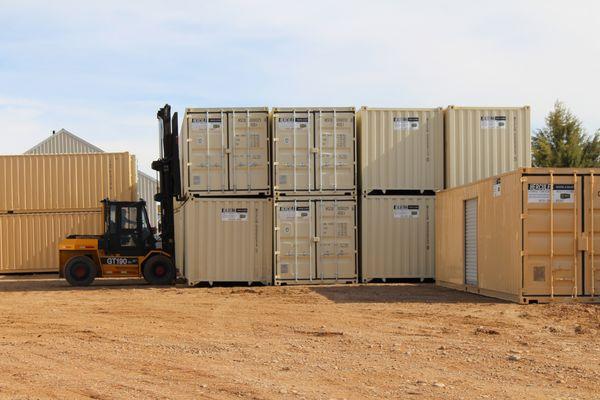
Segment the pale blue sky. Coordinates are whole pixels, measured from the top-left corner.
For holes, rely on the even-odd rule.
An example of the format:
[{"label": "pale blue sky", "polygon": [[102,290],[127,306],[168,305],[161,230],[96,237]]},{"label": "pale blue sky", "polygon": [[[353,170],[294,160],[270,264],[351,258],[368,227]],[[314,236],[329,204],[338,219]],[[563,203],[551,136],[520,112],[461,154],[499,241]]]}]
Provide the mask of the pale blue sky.
[{"label": "pale blue sky", "polygon": [[330,105],[421,107],[456,105],[532,105],[533,128],[539,127],[556,98],[565,101],[592,132],[600,127],[600,32],[600,2],[594,1],[356,1],[185,1],[95,2],[67,1],[37,2],[0,0],[0,110],[2,143],[0,153],[20,153],[47,137],[51,131],[65,128],[108,151],[132,151],[138,155],[141,168],[147,171],[157,149],[155,111],[167,101],[179,112],[187,106],[307,106]]}]

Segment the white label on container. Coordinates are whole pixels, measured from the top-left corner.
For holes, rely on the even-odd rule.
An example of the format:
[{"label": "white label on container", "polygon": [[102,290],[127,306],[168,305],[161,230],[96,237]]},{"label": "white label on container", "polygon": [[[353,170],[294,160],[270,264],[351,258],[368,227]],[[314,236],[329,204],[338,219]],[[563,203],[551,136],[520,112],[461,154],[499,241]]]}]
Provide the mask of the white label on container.
[{"label": "white label on container", "polygon": [[394,218],[418,218],[420,213],[419,205],[393,205],[393,214]]},{"label": "white label on container", "polygon": [[[550,198],[550,184],[539,184],[533,183],[528,185],[528,203],[548,203]],[[574,184],[554,184],[553,197],[553,203],[574,203]]]},{"label": "white label on container", "polygon": [[393,117],[393,124],[394,130],[418,130],[420,125],[419,117]]},{"label": "white label on container", "polygon": [[192,180],[192,184],[195,185],[200,185],[201,183],[201,176],[197,175],[193,175]]},{"label": "white label on container", "polygon": [[218,118],[209,118],[208,121],[208,125],[206,119],[207,118],[192,118],[191,121],[191,129],[194,130],[198,130],[202,129],[206,130],[207,128],[212,129],[219,129],[221,128],[221,124],[222,122],[220,117]]},{"label": "white label on container", "polygon": [[285,129],[293,129],[294,127],[297,129],[306,128],[308,125],[308,117],[295,117],[295,121],[293,117],[280,117],[277,121],[278,127]]},{"label": "white label on container", "polygon": [[480,119],[480,125],[481,129],[502,129],[506,128],[506,124],[507,116],[481,116]]},{"label": "white label on container", "polygon": [[221,221],[248,221],[248,208],[221,208]]},{"label": "white label on container", "polygon": [[501,179],[499,178],[497,178],[492,186],[492,191],[493,197],[499,197],[501,194]]},{"label": "white label on container", "polygon": [[293,220],[308,219],[310,210],[308,206],[300,206],[296,207],[292,206],[284,206],[279,208],[279,215],[281,219],[288,220]]}]

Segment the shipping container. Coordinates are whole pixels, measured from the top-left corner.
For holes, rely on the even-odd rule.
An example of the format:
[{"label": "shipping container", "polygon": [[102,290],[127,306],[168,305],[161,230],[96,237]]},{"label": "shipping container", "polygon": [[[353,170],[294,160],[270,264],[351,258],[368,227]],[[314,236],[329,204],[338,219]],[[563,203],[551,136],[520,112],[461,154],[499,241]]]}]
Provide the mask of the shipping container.
[{"label": "shipping container", "polygon": [[355,111],[353,107],[346,108],[274,108],[272,117],[273,125],[273,169],[274,189],[279,196],[318,195],[355,195],[357,185],[356,166],[356,142]]},{"label": "shipping container", "polygon": [[444,184],[444,117],[442,108],[416,109],[405,108],[391,109],[361,107],[357,114],[357,124],[359,144],[360,181],[363,195],[378,191],[384,192],[403,190],[433,191],[442,189]]},{"label": "shipping container", "polygon": [[436,199],[436,280],[439,285],[523,303],[559,301],[587,301],[598,300],[600,293],[600,260],[596,249],[600,249],[600,169],[557,169],[524,168],[471,184],[439,192]]},{"label": "shipping container", "polygon": [[68,235],[73,234],[101,234],[103,230],[103,223],[102,212],[100,210],[89,212],[56,212],[0,214],[0,273],[47,272],[59,272],[58,243]]},{"label": "shipping container", "polygon": [[[190,198],[183,206],[184,216],[176,219],[177,224],[184,223],[183,234],[184,243],[183,256],[183,273],[189,284],[224,282],[261,282],[269,285],[272,281],[272,230],[273,203],[271,198],[230,198],[226,199],[212,198]],[[181,229],[176,226],[176,231],[181,233]]]},{"label": "shipping container", "polygon": [[445,150],[446,170],[445,187],[450,188],[470,183],[519,168],[531,166],[531,140],[530,107],[482,108],[449,106],[445,111]]},{"label": "shipping container", "polygon": [[183,204],[175,201],[174,214],[174,221],[175,259],[175,265],[178,271],[178,276],[183,276],[184,259],[185,239],[185,226],[184,228],[185,214]]},{"label": "shipping container", "polygon": [[270,195],[270,133],[268,108],[187,108],[183,119],[181,148],[182,168],[182,187],[185,193],[207,196],[250,195]]},{"label": "shipping container", "polygon": [[105,198],[117,199],[125,201],[137,199],[137,174],[135,158],[128,153],[97,153],[95,154],[33,155],[0,156],[0,193],[0,213],[10,211],[52,211],[97,209],[101,207],[100,201]]},{"label": "shipping container", "polygon": [[[59,154],[75,154],[104,153],[103,150],[70,132],[64,129],[62,129],[57,132],[53,132],[52,135],[37,145],[26,151],[24,155]],[[153,199],[157,191],[157,179],[138,170],[138,180],[137,184],[138,192],[137,197],[145,200],[147,204],[148,215],[150,223],[155,228],[158,223],[158,203]]]},{"label": "shipping container", "polygon": [[435,207],[435,196],[363,196],[361,200],[361,278],[364,283],[377,279],[385,281],[389,279],[404,279],[409,278],[430,279],[434,278],[435,254],[435,229],[434,225]]},{"label": "shipping container", "polygon": [[278,200],[275,204],[275,254],[275,284],[351,283],[357,281],[357,210],[355,198],[329,197],[304,197],[292,199]]}]

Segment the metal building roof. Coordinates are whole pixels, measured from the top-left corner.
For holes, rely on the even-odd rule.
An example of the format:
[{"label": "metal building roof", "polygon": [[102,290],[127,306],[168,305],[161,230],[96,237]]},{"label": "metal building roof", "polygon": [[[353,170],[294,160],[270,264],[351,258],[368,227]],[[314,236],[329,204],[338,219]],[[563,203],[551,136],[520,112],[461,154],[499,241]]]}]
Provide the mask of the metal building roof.
[{"label": "metal building roof", "polygon": [[68,131],[65,129],[60,129],[59,131],[54,133],[49,137],[35,146],[25,152],[24,154],[58,154],[81,153],[93,153],[104,152],[103,150]]}]

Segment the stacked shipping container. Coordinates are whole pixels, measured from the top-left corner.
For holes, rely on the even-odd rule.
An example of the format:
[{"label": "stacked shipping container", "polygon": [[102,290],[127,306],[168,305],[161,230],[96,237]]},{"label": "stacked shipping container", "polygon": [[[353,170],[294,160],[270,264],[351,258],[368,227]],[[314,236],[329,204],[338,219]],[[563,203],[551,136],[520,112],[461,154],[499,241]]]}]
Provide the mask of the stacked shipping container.
[{"label": "stacked shipping container", "polygon": [[531,142],[530,107],[463,107],[449,106],[445,111],[445,146],[446,160],[445,187],[450,188],[466,184],[520,168],[531,166]]},{"label": "stacked shipping container", "polygon": [[182,185],[185,201],[176,208],[176,261],[178,269],[188,280],[189,284],[224,282],[257,282],[270,283],[272,279],[272,214],[270,148],[269,108],[188,108],[185,113],[181,133]]},{"label": "stacked shipping container", "polygon": [[274,212],[274,282],[278,284],[356,282],[357,278],[357,178],[355,108],[274,108],[272,116],[273,134],[273,179],[275,203]]},{"label": "stacked shipping container", "polygon": [[0,187],[6,188],[0,192],[0,272],[34,272],[57,271],[59,266],[57,245],[59,241],[69,234],[101,234],[103,226],[100,200],[106,198],[125,200],[135,200],[137,193],[137,175],[135,158],[127,153],[97,153],[91,154],[5,156],[0,156]]},{"label": "stacked shipping container", "polygon": [[434,277],[434,193],[443,188],[444,165],[443,112],[441,108],[427,109],[375,109],[364,107],[357,113],[360,150],[361,214],[361,281],[415,278],[426,279]]}]

